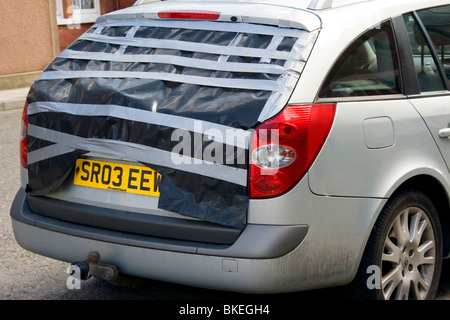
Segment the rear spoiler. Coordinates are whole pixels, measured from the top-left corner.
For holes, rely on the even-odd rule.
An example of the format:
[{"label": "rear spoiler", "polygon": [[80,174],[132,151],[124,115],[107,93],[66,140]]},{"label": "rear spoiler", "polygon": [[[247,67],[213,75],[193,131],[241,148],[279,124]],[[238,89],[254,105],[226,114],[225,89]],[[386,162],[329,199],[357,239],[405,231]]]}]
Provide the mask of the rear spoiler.
[{"label": "rear spoiler", "polygon": [[[101,22],[105,19],[162,19],[158,13],[168,11],[174,12],[193,11],[200,11],[205,10],[209,12],[215,12],[220,13],[220,17],[214,21],[221,22],[230,22],[269,25],[278,27],[299,29],[312,32],[321,28],[321,20],[317,15],[310,11],[277,5],[257,3],[252,4],[252,13],[248,12],[248,3],[231,2],[229,5],[222,2],[208,2],[207,6],[200,3],[190,2],[189,3],[170,1],[139,0],[135,5],[126,9],[113,12],[100,17],[96,22]],[[139,5],[148,3],[151,4],[144,8]]]}]

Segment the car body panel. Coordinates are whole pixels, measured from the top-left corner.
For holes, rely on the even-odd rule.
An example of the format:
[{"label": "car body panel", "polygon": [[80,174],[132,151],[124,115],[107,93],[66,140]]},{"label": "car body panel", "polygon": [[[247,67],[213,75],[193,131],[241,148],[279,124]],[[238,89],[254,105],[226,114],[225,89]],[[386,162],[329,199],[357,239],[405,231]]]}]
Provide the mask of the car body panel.
[{"label": "car body panel", "polygon": [[[397,100],[387,100],[338,103],[335,123],[329,137],[316,161],[310,171],[310,180],[311,190],[315,193],[325,195],[388,198],[392,191],[392,186],[400,185],[411,172],[427,171],[440,180],[447,180],[444,162],[424,121],[406,98]],[[365,128],[367,119],[387,118],[391,120],[393,125],[393,144],[378,148],[369,148],[366,143]],[[418,144],[422,146],[420,150],[416,149]],[[384,128],[381,124],[380,131]]]}]

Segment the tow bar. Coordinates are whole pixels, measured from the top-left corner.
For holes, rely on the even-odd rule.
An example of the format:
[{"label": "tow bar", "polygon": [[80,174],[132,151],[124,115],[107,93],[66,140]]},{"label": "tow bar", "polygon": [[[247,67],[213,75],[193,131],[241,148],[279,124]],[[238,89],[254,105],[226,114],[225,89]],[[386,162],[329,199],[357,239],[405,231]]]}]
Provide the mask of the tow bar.
[{"label": "tow bar", "polygon": [[118,270],[116,266],[107,264],[99,263],[100,259],[100,254],[95,251],[91,251],[88,255],[86,261],[76,262],[72,263],[72,265],[77,266],[80,270],[80,276],[81,280],[88,280],[91,276],[97,279],[104,280],[113,283],[117,280],[119,274]]},{"label": "tow bar", "polygon": [[88,253],[86,261],[75,262],[70,265],[77,266],[80,271],[80,280],[86,280],[92,277],[100,280],[104,280],[114,285],[125,287],[133,287],[135,288],[140,287],[145,284],[149,280],[138,277],[131,276],[123,274],[119,274],[118,268],[114,265],[99,263],[100,259],[100,255],[97,251],[92,251]]}]

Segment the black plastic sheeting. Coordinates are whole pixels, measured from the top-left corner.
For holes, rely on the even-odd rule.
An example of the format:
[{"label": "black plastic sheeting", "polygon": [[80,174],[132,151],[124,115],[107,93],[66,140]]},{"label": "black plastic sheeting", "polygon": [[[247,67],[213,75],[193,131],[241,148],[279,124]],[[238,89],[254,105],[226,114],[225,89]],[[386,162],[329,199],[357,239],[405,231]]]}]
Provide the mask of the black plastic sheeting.
[{"label": "black plastic sheeting", "polygon": [[[115,76],[113,72],[152,72],[229,79],[277,80],[281,75],[265,73],[238,73],[159,63],[128,62],[65,58],[57,57],[43,73],[55,71],[66,72],[68,76],[60,79],[39,79],[32,85],[27,103],[48,102],[79,105],[114,105],[205,121],[243,130],[254,128],[258,123],[258,117],[273,92],[266,90],[254,90],[211,86],[155,79],[124,78]],[[248,206],[247,186],[237,184],[169,167],[160,166],[140,161],[158,172],[163,176],[160,189],[159,208],[166,210],[239,229],[244,227]],[[177,128],[107,116],[88,116],[62,112],[48,111],[28,114],[28,121],[31,125],[77,137],[113,140],[142,145],[170,152],[179,141],[171,141],[171,135]],[[68,153],[50,155],[45,159],[29,164],[28,169],[29,179],[28,192],[37,195],[45,195],[57,189],[71,173],[78,158],[88,151],[78,148]],[[116,44],[80,39],[67,48],[73,51],[95,53],[117,53],[121,50],[123,55],[170,55],[217,62],[220,55],[209,53],[127,45],[125,49]],[[234,32],[195,30],[154,27],[141,27],[136,30],[133,38],[144,38],[187,41],[198,43],[228,46],[238,35]],[[266,35],[244,34],[236,47],[265,48],[270,44],[272,37]],[[97,32],[106,37],[125,37],[132,27],[108,27],[97,30],[95,26],[87,33]],[[29,135],[27,145],[29,153],[50,146],[54,143]],[[70,71],[110,71],[111,77],[70,77]],[[287,52],[293,48],[296,38],[286,38],[278,46],[277,50]],[[259,58],[231,56],[226,61],[252,63],[258,63]],[[248,150],[235,147],[235,156],[243,152],[248,160]],[[247,170],[247,164],[222,164]],[[270,64],[283,65],[283,61],[271,60]],[[201,146],[204,150],[210,142],[204,140]]]}]

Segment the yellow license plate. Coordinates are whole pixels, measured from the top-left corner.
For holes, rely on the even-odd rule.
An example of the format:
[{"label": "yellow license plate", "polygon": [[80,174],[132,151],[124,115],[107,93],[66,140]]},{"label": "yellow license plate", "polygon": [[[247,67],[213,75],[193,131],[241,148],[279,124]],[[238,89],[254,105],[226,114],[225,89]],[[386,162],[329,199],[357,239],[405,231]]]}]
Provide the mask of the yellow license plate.
[{"label": "yellow license plate", "polygon": [[161,175],[148,167],[115,163],[84,159],[78,159],[75,166],[74,183],[76,185],[108,190],[131,193],[159,197],[160,193],[159,189],[161,180]]}]

